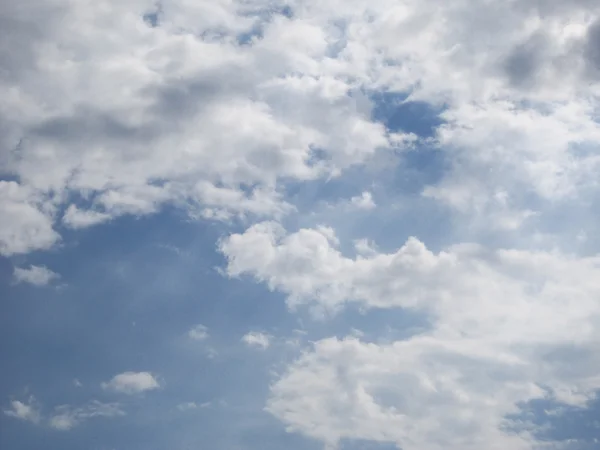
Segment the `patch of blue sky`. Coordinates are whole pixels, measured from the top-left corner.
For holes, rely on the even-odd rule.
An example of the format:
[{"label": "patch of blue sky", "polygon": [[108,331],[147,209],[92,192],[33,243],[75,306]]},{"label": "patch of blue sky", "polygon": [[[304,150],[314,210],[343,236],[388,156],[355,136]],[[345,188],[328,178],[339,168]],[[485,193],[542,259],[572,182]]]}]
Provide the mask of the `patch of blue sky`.
[{"label": "patch of blue sky", "polygon": [[[4,362],[11,370],[0,373],[0,387],[3,398],[10,398],[27,387],[47,409],[62,404],[82,404],[92,398],[104,401],[124,401],[123,409],[131,414],[118,420],[100,419],[80,425],[89,432],[90,427],[106,428],[95,448],[170,448],[181,438],[172,432],[182,412],[175,409],[178,403],[209,403],[215,408],[201,433],[208,434],[203,440],[189,431],[187,439],[197,438],[193,445],[208,444],[204,439],[219,439],[210,443],[211,448],[236,448],[241,442],[233,442],[237,433],[254,435],[257,441],[261,430],[283,436],[278,427],[268,427],[275,420],[262,412],[270,379],[268,371],[272,360],[282,349],[264,352],[247,348],[239,341],[247,331],[262,330],[280,337],[293,334],[292,330],[298,326],[296,316],[288,313],[280,296],[249,280],[230,280],[218,274],[215,268],[224,265],[215,243],[223,232],[219,225],[184,221],[172,211],[140,219],[123,217],[103,226],[72,233],[68,238],[71,243],[58,251],[31,255],[27,262],[48,266],[61,274],[64,287],[41,289],[24,284],[10,284],[10,266],[3,263],[2,310],[0,321],[0,344]],[[150,371],[165,385],[142,396],[124,399],[101,390],[100,383],[123,371]],[[81,448],[86,433],[76,428],[66,443],[61,434],[43,435],[32,448]],[[209,338],[195,342],[186,335],[197,323],[207,326]],[[24,443],[16,432],[5,434],[2,439],[9,449]],[[9,428],[23,426],[19,421],[11,421]],[[257,428],[257,415],[267,422]],[[164,410],[175,410],[179,415],[172,416]],[[73,384],[74,378],[83,384],[79,388]],[[202,414],[199,405],[192,414]],[[224,424],[229,424],[227,433],[222,433]],[[253,425],[243,424],[252,417]]]},{"label": "patch of blue sky", "polygon": [[[453,240],[451,217],[436,201],[422,196],[423,189],[440,181],[448,169],[448,161],[444,151],[428,140],[434,136],[436,127],[443,123],[439,111],[421,102],[405,102],[408,94],[371,94],[373,119],[383,123],[390,132],[415,133],[421,140],[414,148],[395,152],[382,152],[369,163],[347,169],[341,176],[331,179],[289,184],[285,186],[287,200],[297,208],[299,213],[283,219],[289,230],[321,224],[333,227],[340,238],[345,252],[353,252],[351,239],[364,238],[373,240],[382,250],[393,251],[403,244],[408,236],[416,236],[433,249],[438,249]],[[370,192],[377,207],[370,210],[352,208],[348,203],[352,197],[360,196],[364,191]]]},{"label": "patch of blue sky", "polygon": [[150,27],[155,28],[160,25],[159,24],[159,14],[156,10],[155,12],[150,12],[143,15],[143,19],[145,23],[149,25]]},{"label": "patch of blue sky", "polygon": [[239,45],[252,45],[254,41],[259,40],[263,37],[263,32],[267,24],[277,15],[291,19],[293,16],[293,9],[288,5],[284,5],[280,6],[276,6],[266,9],[261,9],[257,11],[249,11],[245,14],[241,14],[248,17],[252,17],[256,19],[255,23],[250,29],[238,35],[236,39]]},{"label": "patch of blue sky", "polygon": [[548,398],[531,401],[521,406],[521,413],[509,416],[509,428],[517,430],[521,427],[533,429],[535,437],[541,441],[569,443],[567,448],[580,450],[595,449],[600,446],[600,398],[591,401],[583,407],[566,405]]},{"label": "patch of blue sky", "polygon": [[144,22],[149,26],[153,28],[160,26],[161,17],[163,13],[163,6],[160,1],[156,3],[154,8],[145,13],[142,17]]}]

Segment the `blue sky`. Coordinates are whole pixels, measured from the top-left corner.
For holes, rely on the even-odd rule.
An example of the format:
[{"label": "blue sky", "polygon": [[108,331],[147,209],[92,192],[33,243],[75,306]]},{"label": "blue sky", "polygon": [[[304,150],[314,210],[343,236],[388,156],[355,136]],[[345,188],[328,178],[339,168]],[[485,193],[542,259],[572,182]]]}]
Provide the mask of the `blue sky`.
[{"label": "blue sky", "polygon": [[597,230],[600,125],[596,117],[600,92],[600,6],[584,0],[569,3],[524,1],[490,5],[482,1],[265,1],[30,1],[25,6],[2,0],[3,45],[0,55],[0,189],[0,449],[180,450],[209,449],[388,450],[589,450],[600,448],[600,247]]}]

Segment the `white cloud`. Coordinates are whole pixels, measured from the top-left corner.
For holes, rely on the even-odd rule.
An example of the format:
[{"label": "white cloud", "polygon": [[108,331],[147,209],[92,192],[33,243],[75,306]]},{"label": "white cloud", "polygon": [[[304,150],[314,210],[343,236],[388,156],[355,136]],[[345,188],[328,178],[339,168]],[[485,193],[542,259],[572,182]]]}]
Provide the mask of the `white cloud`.
[{"label": "white cloud", "polygon": [[[0,241],[0,252],[7,255],[49,248],[60,239],[51,226],[56,220],[75,229],[102,223],[123,214],[152,214],[168,202],[189,209],[193,216],[225,220],[235,216],[279,217],[294,210],[283,194],[282,183],[336,176],[351,165],[365,163],[379,148],[405,147],[415,136],[393,133],[371,119],[372,103],[363,92],[411,93],[409,100],[422,100],[447,107],[443,115],[446,122],[432,142],[449,155],[448,172],[424,193],[468,215],[467,219],[504,229],[517,229],[534,214],[526,193],[548,201],[584,188],[593,190],[599,161],[594,150],[600,133],[595,117],[597,95],[599,8],[590,1],[571,2],[569,9],[554,2],[500,2],[491,6],[485,1],[347,1],[286,3],[293,13],[290,17],[275,13],[274,4],[260,0],[193,4],[178,0],[161,6],[160,25],[152,28],[142,19],[149,5],[138,0],[73,3],[60,0],[51,4],[37,0],[25,7],[5,6],[12,52],[3,56],[6,68],[0,81],[2,132],[0,166],[20,182],[2,182]],[[260,27],[262,35],[241,45],[236,38]],[[367,196],[356,199],[357,206],[373,207]],[[95,38],[110,29],[111,41]]]},{"label": "white cloud", "polygon": [[419,240],[411,238],[393,254],[378,253],[368,256],[346,257],[336,248],[334,240],[317,229],[302,229],[288,236],[283,229],[272,223],[262,223],[251,227],[242,234],[234,234],[221,243],[221,249],[228,258],[227,272],[232,276],[248,273],[267,283],[271,289],[277,289],[287,293],[290,306],[305,304],[334,311],[352,302],[368,308],[412,308],[431,313],[457,328],[468,328],[469,336],[492,335],[509,339],[512,334],[520,332],[534,341],[539,339],[554,343],[562,341],[564,331],[585,340],[594,335],[589,328],[600,311],[600,305],[594,300],[600,291],[600,261],[596,258],[579,258],[552,252],[516,250],[491,250],[475,244],[456,245],[434,254]]},{"label": "white cloud", "polygon": [[517,436],[504,431],[505,415],[518,411],[518,403],[546,396],[571,405],[584,406],[600,387],[600,360],[594,351],[600,339],[600,258],[583,258],[552,252],[516,250],[493,250],[474,244],[455,245],[436,254],[411,237],[396,253],[375,253],[347,259],[336,247],[336,239],[318,229],[304,229],[289,235],[274,223],[262,223],[223,241],[220,246],[228,259],[228,272],[232,277],[246,273],[287,294],[289,306],[310,305],[316,313],[335,312],[353,302],[364,308],[410,308],[428,315],[433,327],[410,339],[387,345],[366,344],[352,338],[341,341],[334,339],[319,341],[314,350],[301,357],[273,388],[269,410],[295,430],[332,444],[343,438],[398,442],[404,449],[481,448],[487,442],[502,448],[530,448],[532,436]]},{"label": "white cloud", "polygon": [[0,255],[7,256],[29,252],[34,250],[51,248],[59,239],[59,235],[52,229],[52,214],[43,210],[40,205],[45,199],[41,196],[36,195],[32,189],[23,186],[15,182],[0,181],[0,215],[2,219],[0,223]]},{"label": "white cloud", "polygon": [[111,219],[111,214],[90,210],[80,210],[74,205],[70,205],[65,212],[62,219],[63,223],[68,226],[75,229],[83,228],[103,223]]},{"label": "white cloud", "polygon": [[10,408],[3,411],[5,415],[22,420],[31,422],[37,424],[40,422],[41,418],[40,409],[34,397],[30,397],[26,403],[16,400],[11,401]]},{"label": "white cloud", "polygon": [[212,403],[210,402],[204,402],[199,404],[195,402],[185,402],[177,405],[177,409],[180,411],[184,412],[186,411],[198,409],[198,408],[203,409],[210,407]]},{"label": "white cloud", "polygon": [[[8,256],[52,248],[60,239],[53,223],[81,229],[125,214],[150,215],[169,203],[188,210],[192,216],[223,220],[238,216],[277,218],[295,211],[285,194],[285,183],[335,177],[351,166],[364,163],[380,149],[409,146],[415,136],[391,133],[371,118],[372,103],[364,93],[410,93],[410,98],[444,106],[443,124],[428,143],[444,153],[445,171],[421,193],[448,207],[469,234],[475,229],[515,235],[535,219],[544,226],[554,221],[563,204],[587,214],[597,202],[600,129],[597,121],[600,63],[600,4],[589,0],[500,2],[423,0],[346,0],[290,2],[291,17],[266,13],[277,5],[267,1],[163,1],[159,27],[149,27],[142,19],[151,4],[137,0],[82,2],[33,0],[28,2],[2,2],[6,45],[0,51],[3,68],[0,79],[0,170],[14,181],[0,181],[0,254]],[[292,427],[332,444],[343,436],[407,442],[404,448],[457,448],[529,445],[526,437],[509,438],[497,427],[517,399],[540,395],[530,384],[543,383],[560,400],[582,405],[596,388],[598,328],[598,260],[549,251],[497,250],[487,244],[452,246],[437,254],[411,238],[397,252],[381,253],[365,242],[357,244],[357,258],[343,256],[333,231],[321,227],[290,234],[274,223],[261,223],[221,241],[231,276],[248,274],[287,294],[290,307],[309,305],[315,313],[332,313],[352,303],[365,308],[413,308],[431,316],[434,328],[419,338],[379,347],[354,340],[321,340],[275,387],[270,409]],[[152,374],[127,372],[102,385],[109,389],[131,393],[159,387]],[[358,366],[341,384],[331,386],[326,375],[340,353],[347,351]],[[438,407],[431,415],[441,423],[432,432],[405,381],[425,403]],[[321,422],[307,422],[306,410],[319,403],[320,388],[331,400],[315,415]],[[380,385],[392,387],[394,412],[371,392]],[[577,231],[594,236],[594,217],[577,222]],[[399,412],[405,404],[419,425],[411,429]],[[250,43],[238,44],[238,35],[262,29]],[[589,357],[579,358],[563,349],[567,342]],[[497,387],[498,397],[488,397],[481,383]],[[355,425],[343,411],[352,411],[365,422]],[[369,197],[357,197],[357,205],[370,206]],[[469,410],[483,411],[469,420]]]},{"label": "white cloud", "polygon": [[[288,18],[273,12],[270,2],[223,2],[197,5],[178,0],[161,6],[161,26],[152,28],[142,20],[149,4],[135,0],[74,3],[60,0],[51,4],[37,0],[25,7],[6,5],[4,15],[13,52],[4,56],[6,68],[0,81],[2,130],[0,166],[20,182],[2,182],[5,219],[0,234],[1,251],[6,255],[51,247],[60,237],[51,227],[56,220],[74,229],[99,224],[124,214],[152,214],[168,203],[190,208],[193,215],[226,219],[236,215],[279,216],[293,210],[281,195],[280,180],[307,180],[339,174],[345,168],[362,162],[378,149],[403,145],[380,124],[371,121],[369,101],[359,95],[365,68],[352,67],[329,56],[337,40],[326,26],[333,11],[311,11],[316,20]],[[237,36],[262,27],[263,36],[251,45],[238,44]],[[96,38],[110,28],[111,40]]]},{"label": "white cloud", "polygon": [[193,328],[188,331],[188,335],[191,339],[200,341],[205,340],[209,337],[208,328],[203,325],[200,324],[193,327]]},{"label": "white cloud", "polygon": [[124,372],[113,377],[109,382],[105,382],[101,384],[103,389],[126,394],[134,394],[157,389],[161,386],[152,373],[146,372]]},{"label": "white cloud", "polygon": [[177,405],[177,409],[181,411],[186,411],[196,409],[198,408],[198,405],[194,402],[188,402],[184,403],[181,403]]},{"label": "white cloud", "polygon": [[350,203],[357,208],[366,210],[375,208],[377,206],[373,200],[372,195],[369,191],[364,191],[360,196],[356,196],[351,198]]},{"label": "white cloud", "polygon": [[54,412],[48,420],[49,426],[60,431],[68,431],[88,419],[98,417],[115,417],[124,416],[125,414],[118,403],[104,403],[97,401],[93,401],[82,407],[75,408],[69,405],[62,405],[55,408]]},{"label": "white cloud", "polygon": [[15,267],[13,275],[14,279],[17,283],[28,283],[37,286],[44,286],[59,278],[59,275],[43,266],[39,266],[31,265],[28,269]]},{"label": "white cloud", "polygon": [[272,337],[270,335],[260,332],[253,331],[248,333],[243,336],[241,340],[247,345],[251,347],[256,347],[262,349],[267,349],[270,345]]},{"label": "white cloud", "polygon": [[297,431],[322,441],[334,448],[341,439],[358,439],[395,443],[405,450],[478,449],[532,449],[535,441],[528,433],[518,435],[505,431],[505,415],[518,412],[517,403],[542,396],[542,389],[527,380],[527,372],[531,370],[523,361],[511,360],[504,355],[476,354],[473,350],[474,342],[446,342],[425,336],[388,345],[366,344],[354,338],[321,340],[317,342],[313,351],[308,352],[292,365],[284,376],[273,385],[267,410],[286,423],[289,431]]}]

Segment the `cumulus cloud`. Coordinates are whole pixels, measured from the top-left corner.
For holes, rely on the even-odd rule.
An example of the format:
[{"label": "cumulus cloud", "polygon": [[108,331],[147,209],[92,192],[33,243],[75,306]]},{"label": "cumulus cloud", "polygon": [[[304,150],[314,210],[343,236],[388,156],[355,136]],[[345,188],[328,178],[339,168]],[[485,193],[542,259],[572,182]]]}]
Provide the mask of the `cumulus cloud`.
[{"label": "cumulus cloud", "polygon": [[41,419],[40,409],[34,397],[32,396],[26,402],[22,402],[18,400],[13,400],[10,404],[10,408],[2,410],[6,416],[7,416],[22,420],[31,422],[35,424],[39,423]]},{"label": "cumulus cloud", "polygon": [[44,211],[44,197],[35,193],[32,189],[14,182],[0,180],[0,215],[3,219],[0,223],[0,255],[9,256],[16,254],[25,253],[38,249],[48,249],[59,240],[59,235],[52,229],[52,205],[45,205],[51,211]]},{"label": "cumulus cloud", "polygon": [[[1,54],[5,68],[0,84],[4,104],[0,111],[3,135],[0,145],[2,170],[19,181],[1,182],[4,215],[0,239],[3,255],[49,248],[60,239],[52,223],[78,228],[99,224],[124,214],[143,215],[157,212],[167,203],[179,205],[205,217],[225,219],[236,215],[279,216],[293,209],[281,196],[280,180],[307,180],[336,175],[351,165],[363,162],[378,150],[403,145],[379,123],[371,121],[368,101],[359,100],[360,83],[329,56],[334,42],[322,19],[330,12],[306,11],[317,20],[305,20],[281,13],[266,2],[219,2],[216,6],[177,1],[162,4],[159,23],[145,20],[152,4],[140,1],[75,3],[60,0],[51,4],[37,1],[23,8],[5,3],[4,20],[13,51]],[[244,44],[239,37],[261,28],[261,35]],[[96,38],[110,28],[111,40]]]},{"label": "cumulus cloud", "polygon": [[59,275],[44,266],[38,266],[32,265],[28,268],[15,268],[13,275],[15,282],[20,283],[28,283],[37,286],[44,286],[59,278]]},{"label": "cumulus cloud", "polygon": [[126,394],[135,394],[157,389],[161,386],[154,375],[148,372],[125,372],[114,376],[109,382],[103,382],[101,385],[103,389]]},{"label": "cumulus cloud", "polygon": [[[507,236],[553,223],[566,204],[586,217],[598,202],[600,59],[600,3],[589,0],[513,1],[369,0],[278,2],[264,1],[165,1],[154,17],[155,4],[143,0],[70,2],[66,0],[17,2],[0,0],[5,43],[0,49],[0,173],[0,255],[8,256],[49,249],[60,242],[59,226],[81,229],[128,214],[143,216],[174,204],[195,217],[223,220],[240,217],[263,221],[294,213],[293,199],[286,197],[286,184],[331,179],[377,155],[423,140],[388,128],[374,119],[372,93],[409,95],[405,101],[423,101],[443,109],[441,124],[424,143],[445,154],[444,172],[420,191],[425,200],[440,203],[456,224]],[[436,253],[413,237],[394,252],[382,253],[366,241],[356,241],[357,258],[344,256],[333,230],[323,227],[290,232],[267,220],[220,241],[230,276],[249,275],[286,295],[290,308],[308,305],[315,314],[333,314],[352,304],[365,308],[413,308],[431,317],[432,329],[406,341],[377,346],[353,338],[319,340],[273,387],[269,410],[292,428],[333,445],[345,437],[395,442],[407,449],[529,448],[534,437],[506,432],[503,420],[520,402],[546,395],[569,404],[584,405],[598,386],[598,260],[548,248],[500,249],[490,242],[454,245]],[[160,387],[153,374],[125,372],[102,384],[107,389],[132,394]],[[14,401],[8,415],[30,417],[32,405]],[[373,207],[373,199],[367,191],[350,202],[364,209]],[[595,236],[594,218],[578,222],[582,233]]]},{"label": "cumulus cloud", "polygon": [[248,333],[243,336],[241,340],[247,345],[251,347],[259,348],[265,350],[270,346],[271,340],[272,337],[270,335],[260,332],[253,331]]},{"label": "cumulus cloud", "polygon": [[510,433],[505,415],[518,412],[517,403],[544,396],[543,390],[527,379],[527,372],[532,369],[521,361],[482,352],[478,354],[473,342],[450,342],[424,337],[386,345],[368,344],[353,338],[323,340],[292,365],[283,377],[273,385],[267,410],[288,424],[289,430],[301,432],[334,447],[343,439],[357,439],[394,443],[404,449],[488,449],[531,449],[536,441],[527,433]]},{"label": "cumulus cloud", "polygon": [[54,412],[47,421],[50,427],[60,431],[67,431],[75,427],[85,421],[97,417],[115,417],[124,416],[125,414],[118,403],[104,403],[97,401],[93,401],[84,406],[75,408],[69,405],[62,405],[55,408]]},{"label": "cumulus cloud", "polygon": [[388,345],[366,344],[354,338],[322,340],[290,367],[288,372],[273,387],[269,410],[294,429],[332,445],[345,438],[395,442],[404,449],[473,448],[530,448],[534,438],[529,434],[518,435],[507,431],[506,415],[517,412],[521,402],[547,397],[569,405],[585,406],[600,387],[600,360],[595,350],[600,339],[600,260],[596,257],[576,257],[553,252],[517,250],[492,250],[476,244],[460,244],[435,254],[413,237],[394,253],[375,253],[349,258],[340,253],[332,236],[317,229],[303,229],[290,235],[274,223],[262,223],[227,239],[220,245],[228,260],[228,274],[235,276],[246,273],[287,294],[290,307],[308,304],[318,313],[335,312],[353,303],[365,308],[409,308],[428,314],[433,327],[417,336]]},{"label": "cumulus cloud", "polygon": [[[445,106],[445,124],[432,142],[452,155],[447,176],[425,194],[478,219],[485,217],[502,228],[516,229],[531,216],[524,192],[548,199],[567,195],[579,186],[593,186],[598,161],[594,153],[572,151],[581,144],[597,148],[598,136],[594,104],[598,91],[598,6],[588,1],[571,2],[567,9],[556,2],[533,1],[489,3],[482,0],[452,2],[407,0],[402,2],[354,0],[344,3],[315,1],[274,3],[261,0],[192,4],[180,0],[161,3],[160,14],[153,17],[154,4],[136,0],[75,3],[59,0],[50,4],[37,0],[22,8],[4,1],[4,20],[10,52],[3,51],[1,127],[0,160],[3,172],[19,181],[1,181],[3,220],[0,230],[0,252],[7,255],[49,248],[60,239],[52,223],[78,228],[99,224],[124,214],[142,215],[157,212],[167,203],[183,206],[195,217],[227,220],[235,216],[279,217],[294,210],[283,194],[282,183],[337,176],[349,167],[367,161],[377,150],[407,145],[403,137],[371,119],[373,103],[365,93],[410,93],[409,99]],[[111,40],[95,38],[110,29]],[[357,204],[371,207],[365,197]],[[498,204],[499,192],[506,201]]]},{"label": "cumulus cloud", "polygon": [[371,193],[365,190],[360,196],[356,196],[351,198],[350,203],[357,208],[362,209],[366,209],[366,210],[375,208],[376,206]]}]

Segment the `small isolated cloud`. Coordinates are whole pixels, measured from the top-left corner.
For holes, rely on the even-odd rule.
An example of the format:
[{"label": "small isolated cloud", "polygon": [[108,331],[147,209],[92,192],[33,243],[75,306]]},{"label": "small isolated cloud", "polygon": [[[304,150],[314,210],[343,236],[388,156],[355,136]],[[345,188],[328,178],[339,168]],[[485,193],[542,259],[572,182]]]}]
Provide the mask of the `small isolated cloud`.
[{"label": "small isolated cloud", "polygon": [[59,275],[56,273],[43,266],[38,266],[32,265],[28,268],[15,268],[13,276],[16,283],[28,283],[37,286],[44,286],[49,284],[53,281],[58,279]]},{"label": "small isolated cloud", "polygon": [[148,372],[124,372],[113,377],[109,382],[105,382],[101,384],[102,388],[104,389],[126,394],[134,394],[152,390],[159,388],[160,384],[152,374]]},{"label": "small isolated cloud", "polygon": [[183,412],[198,409],[202,409],[207,408],[211,406],[211,402],[204,402],[199,404],[195,402],[185,402],[177,405],[178,410]]},{"label": "small isolated cloud", "polygon": [[50,417],[49,422],[50,427],[60,431],[68,431],[88,419],[96,417],[115,417],[124,416],[125,412],[121,409],[119,403],[104,403],[97,401],[92,401],[87,405],[78,408],[74,408],[69,405],[63,405],[56,408],[54,414]]},{"label": "small isolated cloud", "polygon": [[371,193],[365,190],[361,195],[353,197],[350,200],[351,204],[357,208],[366,210],[375,208],[376,206]]},{"label": "small isolated cloud", "polygon": [[36,424],[40,422],[41,414],[40,416],[39,408],[33,396],[31,396],[26,403],[14,399],[11,403],[10,408],[3,411],[5,415],[18,419],[31,422]]},{"label": "small isolated cloud", "polygon": [[208,328],[205,326],[200,324],[195,326],[188,331],[188,335],[191,339],[201,341],[207,339],[209,336],[208,332]]},{"label": "small isolated cloud", "polygon": [[184,402],[186,403],[181,403],[177,405],[177,409],[180,411],[187,411],[195,409],[199,408],[198,407],[198,405],[194,402]]},{"label": "small isolated cloud", "polygon": [[262,349],[267,349],[270,345],[271,336],[267,334],[260,332],[250,332],[242,337],[242,341],[246,344],[251,347],[256,347]]}]

